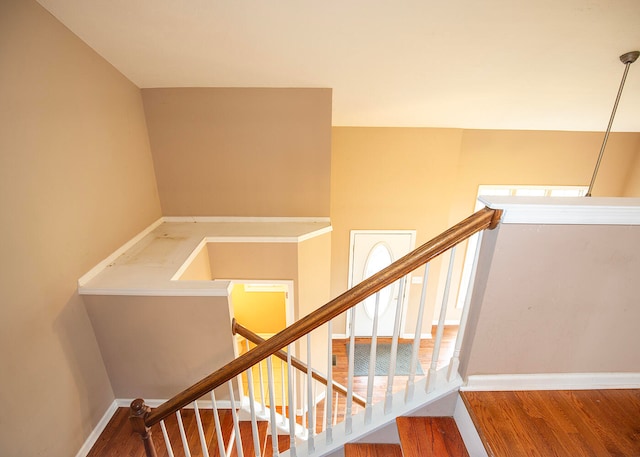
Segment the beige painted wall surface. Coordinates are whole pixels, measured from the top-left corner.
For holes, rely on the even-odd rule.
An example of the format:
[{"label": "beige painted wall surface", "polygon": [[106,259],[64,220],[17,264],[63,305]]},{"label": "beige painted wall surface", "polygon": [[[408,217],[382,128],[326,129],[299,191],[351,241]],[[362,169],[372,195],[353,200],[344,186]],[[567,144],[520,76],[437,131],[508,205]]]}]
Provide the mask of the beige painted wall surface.
[{"label": "beige painted wall surface", "polygon": [[212,279],[239,279],[288,280],[297,281],[297,243],[225,243],[211,242],[207,244]]},{"label": "beige painted wall surface", "polygon": [[592,226],[516,225],[502,225],[492,236],[496,244],[492,259],[487,259],[490,251],[484,251],[479,274],[488,279],[474,299],[465,342],[466,349],[463,374],[579,373],[584,372],[640,372],[640,352],[636,350],[640,342],[637,325],[640,320],[640,308],[638,304],[640,268],[640,226]]},{"label": "beige painted wall surface", "polygon": [[[417,229],[417,247],[448,228],[451,199],[457,169],[462,131],[455,129],[385,128],[365,128],[333,127],[331,192],[332,251],[331,270],[331,295],[335,297],[347,289],[348,275],[350,229]],[[413,285],[410,293],[411,305],[407,315],[407,322],[414,322],[421,288]],[[426,315],[432,315],[437,288],[432,286],[429,290],[431,306]],[[336,321],[334,332],[344,334],[345,326],[344,319]],[[437,269],[432,270],[433,285],[437,286],[439,277]],[[425,322],[424,329],[430,331],[430,323]]]},{"label": "beige painted wall surface", "polygon": [[638,145],[636,150],[635,159],[630,168],[625,186],[624,197],[640,197],[640,140],[639,138]]},{"label": "beige painted wall surface", "polygon": [[[235,356],[234,349],[235,340],[231,333],[231,312],[228,297],[202,297],[84,296],[88,311],[104,360],[116,398],[168,399],[232,360]],[[228,400],[228,391],[224,387],[219,394],[219,398]],[[228,331],[215,331],[214,324],[222,326]]]},{"label": "beige painted wall surface", "polygon": [[5,217],[0,245],[0,292],[2,305],[0,313],[0,398],[5,418],[0,429],[0,455],[67,457],[75,454],[115,398],[83,302],[76,292],[76,279],[161,215],[139,90],[33,0],[7,0],[0,3],[0,157],[0,206]]},{"label": "beige painted wall surface", "polygon": [[[333,227],[331,278],[331,295],[336,296],[347,288],[349,253],[349,231],[355,229],[417,229],[417,246],[473,213],[479,184],[553,185],[588,185],[603,137],[603,133],[577,132],[504,131],[413,128],[366,128],[334,127],[332,140],[331,219]],[[630,169],[637,168],[639,133],[613,133],[610,137],[594,191],[594,196],[623,196],[638,178],[628,176]],[[424,332],[428,332],[435,304],[441,300],[444,278],[441,272],[444,262],[434,261],[430,274]],[[407,321],[414,323],[421,286],[412,284]],[[459,284],[465,247],[457,252],[453,284]],[[460,310],[454,308],[456,295],[451,294],[447,319],[458,318]],[[344,321],[336,321],[337,334],[344,331]],[[405,332],[413,333],[415,329],[405,326]]]},{"label": "beige painted wall surface", "polygon": [[179,280],[211,280],[212,278],[209,258],[208,255],[208,250],[205,244],[200,250],[180,277]]},{"label": "beige painted wall surface", "polygon": [[163,214],[169,216],[329,216],[331,124],[331,89],[182,88],[167,89],[142,89]]},{"label": "beige painted wall surface", "polygon": [[[512,185],[560,185],[589,186],[604,134],[597,132],[520,131],[479,130],[463,130],[459,165],[451,211],[451,223],[467,216],[473,210],[479,185],[507,184]],[[611,133],[593,191],[593,196],[622,196],[628,171],[631,167],[636,154],[640,133]]]}]

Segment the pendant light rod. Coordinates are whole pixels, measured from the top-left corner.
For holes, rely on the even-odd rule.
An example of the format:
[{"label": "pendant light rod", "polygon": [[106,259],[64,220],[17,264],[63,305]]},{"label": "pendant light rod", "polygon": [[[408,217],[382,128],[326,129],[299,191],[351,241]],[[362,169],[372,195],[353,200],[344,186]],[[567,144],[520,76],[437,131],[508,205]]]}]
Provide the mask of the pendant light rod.
[{"label": "pendant light rod", "polygon": [[631,51],[620,56],[621,63],[625,64],[625,68],[621,82],[613,108],[612,112],[605,134],[603,141],[595,167],[594,171],[586,196],[590,197],[602,159],[608,138],[611,129],[618,105],[624,86],[630,65],[636,61],[640,55],[640,51]]}]

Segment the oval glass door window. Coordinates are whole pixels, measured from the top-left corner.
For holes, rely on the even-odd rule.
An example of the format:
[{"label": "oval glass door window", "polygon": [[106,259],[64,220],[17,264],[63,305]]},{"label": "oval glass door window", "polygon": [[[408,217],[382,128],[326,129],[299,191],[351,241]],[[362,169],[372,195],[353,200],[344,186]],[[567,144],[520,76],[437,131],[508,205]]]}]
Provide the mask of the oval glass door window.
[{"label": "oval glass door window", "polygon": [[[393,259],[389,248],[383,243],[377,243],[371,250],[368,255],[365,263],[364,280],[391,264]],[[393,286],[394,285],[390,285],[378,292],[380,295],[378,310],[378,316],[383,315],[391,303]],[[376,293],[364,300],[363,305],[366,314],[372,321],[375,313],[375,307]]]}]

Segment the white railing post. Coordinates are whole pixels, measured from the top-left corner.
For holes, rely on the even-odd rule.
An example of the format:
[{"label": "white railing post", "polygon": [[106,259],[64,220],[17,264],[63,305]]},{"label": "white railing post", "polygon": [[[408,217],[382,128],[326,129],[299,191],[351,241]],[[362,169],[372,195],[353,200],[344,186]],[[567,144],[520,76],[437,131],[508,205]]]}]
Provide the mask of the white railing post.
[{"label": "white railing post", "polygon": [[293,369],[291,362],[291,356],[292,346],[290,343],[287,348],[287,365],[288,383],[289,423],[290,445],[289,452],[292,457],[296,457],[296,444],[295,435],[296,423],[295,398],[294,394],[295,384]]},{"label": "white railing post", "polygon": [[[275,457],[279,456],[278,443],[278,434],[276,421],[275,404],[274,386],[273,377],[272,356],[268,356],[266,360],[267,360],[267,378],[269,401],[270,406],[269,410],[270,414],[270,419],[272,442],[272,449],[273,447],[272,455]],[[282,413],[284,416],[284,409]]]},{"label": "white railing post", "polygon": [[451,247],[449,264],[442,302],[440,312],[434,344],[434,348],[432,354],[432,359],[427,377],[426,388],[427,393],[432,392],[435,388],[435,381],[441,342],[443,334],[447,308],[452,275],[455,257],[456,246]]},{"label": "white railing post", "polygon": [[175,414],[177,419],[180,435],[183,446],[185,456],[187,457],[191,457],[190,449],[189,446],[187,438],[185,432],[183,422],[181,417],[180,410],[177,410]]},{"label": "white railing post", "polygon": [[373,393],[376,362],[377,340],[377,334],[378,328],[380,292],[375,293],[374,315],[369,360],[369,366],[367,388],[367,394],[365,408],[365,415],[364,420],[365,424],[370,424],[372,417]]},{"label": "white railing post", "polygon": [[[252,374],[253,367],[250,367],[247,371],[247,379],[249,398],[252,430],[252,434],[254,447],[254,452],[256,457],[261,457],[261,452],[259,442],[259,438],[258,434],[256,413],[255,406],[255,399],[253,381],[253,372]],[[249,350],[249,342],[247,339],[246,342],[247,350]]]},{"label": "white railing post", "polygon": [[350,330],[349,344],[348,365],[347,396],[346,400],[345,423],[345,433],[348,435],[352,433],[352,413],[353,391],[354,361],[355,341],[355,307],[353,307],[349,310]]},{"label": "white railing post", "polygon": [[457,375],[460,362],[459,358],[468,316],[473,289],[475,284],[475,280],[479,256],[480,247],[482,242],[483,232],[479,232],[468,286],[466,292],[465,299],[461,316],[453,355],[449,365],[447,377],[448,381],[452,381]]},{"label": "white railing post", "polygon": [[413,398],[415,387],[415,375],[419,361],[418,361],[420,345],[422,337],[422,324],[427,292],[427,285],[429,273],[430,263],[426,263],[423,276],[423,282],[415,331],[413,344],[409,377],[408,378],[405,393],[405,402],[410,402]]},{"label": "white railing post", "polygon": [[194,412],[196,420],[203,456],[207,457],[209,456],[209,452],[207,447],[206,440],[202,423],[198,406],[196,401],[193,402],[194,408]]},{"label": "white railing post", "polygon": [[[325,409],[326,413],[325,416],[326,422],[325,435],[327,444],[331,444],[333,442],[332,435],[333,424],[332,423],[332,398],[333,400],[332,382],[327,382],[325,398]],[[327,324],[328,332],[328,352],[327,375],[327,379],[328,381],[333,379],[332,371],[333,363],[332,338],[332,322],[330,319]]]},{"label": "white railing post", "polygon": [[213,389],[210,393],[212,404],[212,410],[214,421],[219,453],[220,457],[226,457],[227,455],[223,439],[216,400],[215,395]]},{"label": "white railing post", "polygon": [[169,437],[167,432],[166,427],[164,420],[163,419],[160,423],[161,428],[163,436],[167,450],[168,457],[174,457],[174,455]]},{"label": "white railing post", "polygon": [[263,372],[262,361],[258,363],[259,377],[259,388],[261,404],[262,412],[262,417],[266,417],[266,399],[264,393],[264,387]]},{"label": "white railing post", "polygon": [[[307,415],[308,435],[307,433],[308,447],[308,451],[311,455],[315,450],[314,438],[315,430],[315,421],[313,415],[314,410],[313,405],[315,402],[313,395],[313,382],[311,356],[311,335],[309,332],[306,339],[307,347],[307,392],[308,396]],[[331,383],[331,380],[327,381]]]},{"label": "white railing post", "polygon": [[281,406],[282,416],[281,421],[283,428],[286,424],[286,420],[287,400],[285,386],[285,374],[284,361],[276,359],[280,364],[281,388]]},{"label": "white railing post", "polygon": [[397,354],[398,342],[401,324],[402,306],[406,276],[403,276],[399,282],[399,287],[394,326],[390,356],[390,363],[385,398],[384,409],[384,413],[387,414],[391,411],[393,392],[393,380],[394,382]]},{"label": "white railing post", "polygon": [[233,386],[230,380],[227,383],[230,398],[231,406],[231,413],[232,415],[234,428],[236,449],[238,457],[244,457],[243,453],[243,449],[241,435],[239,425],[239,421],[237,415],[235,404],[235,397],[233,391]]}]

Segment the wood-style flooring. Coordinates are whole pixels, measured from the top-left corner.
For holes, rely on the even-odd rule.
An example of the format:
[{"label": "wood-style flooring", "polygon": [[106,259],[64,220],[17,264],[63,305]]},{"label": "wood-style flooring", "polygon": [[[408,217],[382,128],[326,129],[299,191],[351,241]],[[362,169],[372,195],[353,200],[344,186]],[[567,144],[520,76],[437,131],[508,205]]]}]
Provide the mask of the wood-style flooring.
[{"label": "wood-style flooring", "polygon": [[462,397],[490,457],[601,457],[640,457],[640,389],[619,390],[536,391],[484,392],[463,392]]},{"label": "wood-style flooring", "polygon": [[[128,420],[128,408],[119,408],[87,457],[101,457],[123,455],[134,457],[144,457],[144,451],[138,436],[132,433]],[[346,386],[348,366],[346,346],[347,340],[339,339],[333,341],[333,352],[336,357],[336,364],[333,368],[334,380]],[[193,410],[183,410],[182,417],[193,457],[201,456],[202,452]],[[458,326],[446,326],[437,367],[445,365],[452,356]],[[218,447],[214,429],[208,425],[213,422],[211,410],[200,409],[210,456],[218,456]],[[173,449],[175,457],[184,456],[176,418],[172,415],[165,422]],[[430,366],[434,339],[423,339],[420,346],[419,360],[425,374]],[[232,431],[232,419],[229,411],[221,410],[220,418],[222,425],[225,445],[228,444]],[[387,381],[387,376],[375,376],[373,396],[375,403],[384,398]],[[154,425],[152,432],[159,457],[168,456],[160,427]],[[354,377],[353,388],[354,392],[366,398],[368,377]],[[316,407],[316,430],[321,433],[326,423],[323,400]],[[346,407],[346,399],[340,395],[336,423],[343,421]],[[408,376],[396,376],[392,388],[394,392],[405,388]],[[289,448],[289,436],[280,436],[278,439],[280,452]],[[269,435],[266,444],[262,445],[265,450],[265,457],[271,455],[272,443]],[[390,338],[378,338],[381,343],[390,342]],[[279,366],[274,372],[274,379],[280,375]],[[354,404],[354,415],[361,410]],[[302,418],[297,416],[297,422],[301,424]],[[359,343],[367,340],[358,338]],[[412,340],[401,340],[401,342],[408,342]]]}]

